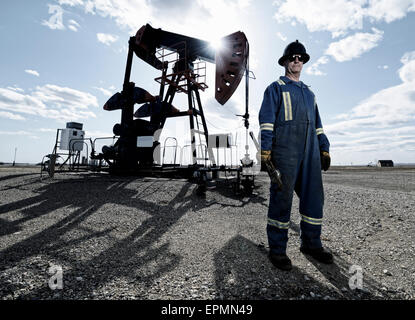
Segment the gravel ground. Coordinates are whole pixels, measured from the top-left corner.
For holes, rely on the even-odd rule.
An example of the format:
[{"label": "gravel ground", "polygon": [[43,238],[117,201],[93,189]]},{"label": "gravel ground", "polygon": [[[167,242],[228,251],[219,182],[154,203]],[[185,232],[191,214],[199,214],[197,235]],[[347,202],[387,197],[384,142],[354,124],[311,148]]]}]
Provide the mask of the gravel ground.
[{"label": "gravel ground", "polygon": [[[71,174],[57,174],[53,180],[47,179],[40,181],[38,168],[2,167],[0,172],[0,299],[198,299],[415,299],[415,218],[413,210],[415,206],[415,168],[332,168],[323,175],[325,190],[325,214],[322,237],[324,245],[334,253],[334,265],[323,265],[299,252],[299,226],[298,201],[295,196],[289,234],[288,253],[293,263],[293,270],[287,273],[274,268],[267,258],[268,247],[265,229],[269,194],[269,178],[262,173],[257,179],[253,197],[235,196],[230,186],[219,185],[201,198],[195,194],[195,185],[183,179],[179,180],[129,177],[125,178],[93,173]],[[49,287],[51,266],[59,266],[62,271],[62,289],[53,290]],[[360,288],[353,290],[348,284],[358,284],[356,270],[361,270],[362,280]]]}]

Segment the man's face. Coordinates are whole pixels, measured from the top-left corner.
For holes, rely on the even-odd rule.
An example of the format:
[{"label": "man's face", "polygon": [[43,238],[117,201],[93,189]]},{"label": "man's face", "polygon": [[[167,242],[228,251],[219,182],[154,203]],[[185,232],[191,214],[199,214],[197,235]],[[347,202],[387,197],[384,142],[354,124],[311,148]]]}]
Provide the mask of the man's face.
[{"label": "man's face", "polygon": [[295,74],[300,74],[302,70],[303,64],[302,60],[301,62],[300,59],[301,55],[297,54],[294,54],[290,59],[286,59],[285,62],[285,68],[287,69],[288,73]]}]

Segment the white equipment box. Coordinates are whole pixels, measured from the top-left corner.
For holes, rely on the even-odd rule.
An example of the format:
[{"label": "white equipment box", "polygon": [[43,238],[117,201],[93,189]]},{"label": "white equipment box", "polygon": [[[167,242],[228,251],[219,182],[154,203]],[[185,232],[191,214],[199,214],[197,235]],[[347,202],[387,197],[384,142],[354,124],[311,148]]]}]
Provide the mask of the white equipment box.
[{"label": "white equipment box", "polygon": [[85,132],[81,130],[70,128],[66,128],[68,129],[61,129],[60,149],[63,150],[78,151],[82,151],[83,149],[84,141],[78,139],[83,139],[84,137]]}]

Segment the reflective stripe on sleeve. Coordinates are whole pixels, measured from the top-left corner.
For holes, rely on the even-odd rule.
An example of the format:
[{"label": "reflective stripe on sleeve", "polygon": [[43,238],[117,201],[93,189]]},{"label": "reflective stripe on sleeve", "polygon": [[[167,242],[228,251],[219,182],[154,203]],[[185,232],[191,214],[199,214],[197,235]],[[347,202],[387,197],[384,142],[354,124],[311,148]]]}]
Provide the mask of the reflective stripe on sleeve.
[{"label": "reflective stripe on sleeve", "polygon": [[268,224],[272,226],[276,227],[280,229],[288,229],[289,225],[289,222],[283,223],[285,222],[281,222],[277,220],[275,220],[268,218]]},{"label": "reflective stripe on sleeve", "polygon": [[282,92],[283,96],[284,107],[285,113],[285,120],[287,121],[292,120],[292,108],[290,94],[289,92]]},{"label": "reflective stripe on sleeve", "polygon": [[323,128],[317,128],[316,130],[316,134],[319,135],[324,133]]},{"label": "reflective stripe on sleeve", "polygon": [[280,79],[276,81],[278,82],[277,83],[281,85],[285,85],[285,82]]},{"label": "reflective stripe on sleeve", "polygon": [[302,221],[313,225],[322,225],[322,219],[318,219],[309,217],[302,214],[301,213]]},{"label": "reflective stripe on sleeve", "polygon": [[260,125],[260,130],[266,130],[273,131],[274,127],[275,126],[271,123],[264,123]]}]

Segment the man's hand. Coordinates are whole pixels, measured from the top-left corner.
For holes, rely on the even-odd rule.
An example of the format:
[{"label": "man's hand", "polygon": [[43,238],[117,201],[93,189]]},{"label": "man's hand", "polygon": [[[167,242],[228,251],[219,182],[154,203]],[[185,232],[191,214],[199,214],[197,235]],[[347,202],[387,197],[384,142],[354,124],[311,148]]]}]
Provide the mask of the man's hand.
[{"label": "man's hand", "polygon": [[271,159],[271,151],[269,150],[261,150],[261,163],[263,163],[267,161],[270,161]]},{"label": "man's hand", "polygon": [[261,167],[260,171],[266,171],[266,167],[265,162],[271,159],[271,151],[265,150],[261,150],[256,153],[256,157],[259,164],[260,162]]},{"label": "man's hand", "polygon": [[322,170],[326,171],[328,170],[330,166],[331,160],[329,153],[325,151],[322,151],[320,155],[321,157],[321,166]]}]

